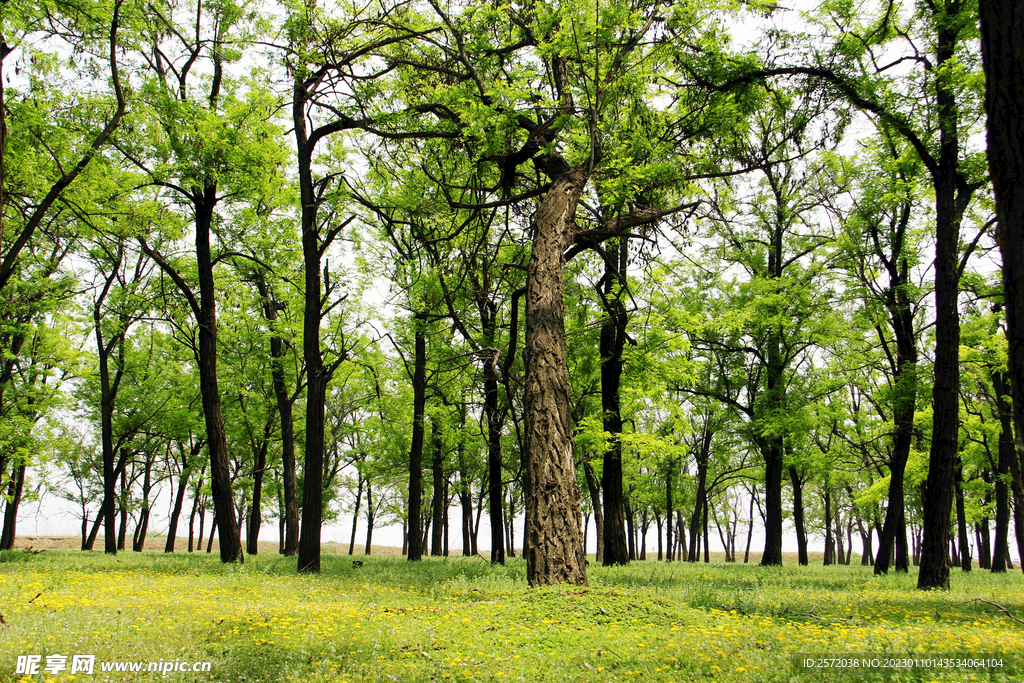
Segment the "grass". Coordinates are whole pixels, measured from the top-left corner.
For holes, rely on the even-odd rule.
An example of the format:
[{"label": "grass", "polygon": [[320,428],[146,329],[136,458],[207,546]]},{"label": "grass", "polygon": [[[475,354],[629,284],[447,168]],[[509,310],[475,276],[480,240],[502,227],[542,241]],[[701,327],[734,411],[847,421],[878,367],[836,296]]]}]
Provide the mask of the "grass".
[{"label": "grass", "polygon": [[[952,592],[917,592],[914,575],[875,577],[864,567],[757,567],[750,565],[637,563],[617,568],[590,567],[590,587],[527,588],[521,559],[497,568],[478,558],[431,558],[415,565],[396,557],[358,557],[366,563],[358,569],[346,555],[326,555],[320,576],[296,576],[294,560],[264,553],[238,566],[225,566],[206,554],[121,553],[116,557],[62,550],[31,554],[16,550],[0,554],[0,681],[167,680],[176,681],[545,681],[1011,681],[1024,679],[1024,668],[1012,669],[1024,651],[1024,626],[984,599],[1024,619],[1024,578],[1019,571],[1000,576],[979,571],[954,574]],[[963,671],[930,667],[896,671],[800,671],[791,664],[793,654],[839,654],[1003,656],[1004,669]],[[95,675],[16,676],[17,655],[81,655],[96,655]],[[102,673],[100,661],[211,661],[209,673]]]}]

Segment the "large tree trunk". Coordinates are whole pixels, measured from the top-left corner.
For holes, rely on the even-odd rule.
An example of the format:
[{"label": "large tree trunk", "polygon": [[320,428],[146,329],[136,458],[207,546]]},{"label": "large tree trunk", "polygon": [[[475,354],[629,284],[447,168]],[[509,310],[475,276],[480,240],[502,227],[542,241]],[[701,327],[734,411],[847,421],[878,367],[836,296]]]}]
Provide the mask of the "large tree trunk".
[{"label": "large tree trunk", "polygon": [[580,494],[576,480],[573,451],[564,319],[563,276],[564,252],[571,242],[574,214],[586,181],[582,168],[573,168],[557,175],[535,214],[535,235],[527,272],[524,410],[525,424],[525,456],[524,488],[526,504],[526,532],[524,540],[528,582],[531,586],[565,583],[580,585],[587,583],[581,528]]},{"label": "large tree trunk", "polygon": [[307,379],[306,396],[306,428],[302,506],[297,568],[299,572],[319,572],[321,563],[321,540],[323,516],[325,409],[327,387],[334,365],[325,367],[320,337],[325,291],[330,292],[329,270],[322,262],[322,255],[330,244],[332,232],[321,239],[321,225],[318,217],[320,200],[315,191],[312,172],[314,147],[323,134],[322,128],[316,130],[311,141],[307,128],[308,85],[296,74],[293,88],[292,119],[298,160],[299,194],[301,209],[301,236],[304,272],[303,355]]},{"label": "large tree trunk", "polygon": [[[1003,286],[1013,418],[1017,448],[1017,471],[1023,467],[1020,458],[1024,451],[1024,325],[1024,118],[1019,111],[1024,98],[1024,5],[1016,0],[979,0],[982,56],[986,78],[986,109],[988,117],[988,158],[998,220],[997,235],[1002,257]],[[1024,569],[1024,522],[1021,518],[1020,476],[1015,476],[1015,519],[1022,569]]]},{"label": "large tree trunk", "polygon": [[[320,569],[323,504],[323,473],[325,421],[324,417],[327,382],[320,345],[321,305],[320,247],[315,221],[315,208],[311,209],[313,192],[310,179],[301,173],[302,181],[309,180],[309,189],[301,180],[303,203],[303,225],[302,240],[304,257],[305,289],[303,335],[303,350],[307,376],[306,430],[303,491],[300,536],[298,547],[298,571],[318,573]],[[307,219],[306,212],[314,214]]]}]

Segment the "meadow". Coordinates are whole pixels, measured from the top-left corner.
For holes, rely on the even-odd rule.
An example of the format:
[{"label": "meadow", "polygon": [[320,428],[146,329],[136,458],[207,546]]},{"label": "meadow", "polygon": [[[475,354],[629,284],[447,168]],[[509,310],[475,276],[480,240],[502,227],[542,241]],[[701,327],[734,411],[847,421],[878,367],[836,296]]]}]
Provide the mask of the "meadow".
[{"label": "meadow", "polygon": [[[914,574],[876,577],[860,566],[761,568],[753,565],[638,562],[618,568],[589,567],[590,587],[527,588],[522,559],[495,568],[480,558],[429,558],[415,565],[395,556],[357,557],[326,555],[322,575],[295,575],[295,561],[268,552],[227,567],[207,554],[122,553],[114,557],[68,550],[49,550],[36,554],[18,549],[0,554],[0,681],[300,681],[335,683],[346,681],[1024,681],[1024,574],[954,573],[951,592],[919,592],[914,587]],[[793,655],[870,655],[890,659],[996,656],[1003,666],[965,670],[938,667],[807,670],[794,666]],[[102,662],[209,662],[209,672],[100,671]],[[67,655],[67,670],[54,674],[16,674],[19,656]],[[74,654],[95,655],[94,673],[70,673]]]}]

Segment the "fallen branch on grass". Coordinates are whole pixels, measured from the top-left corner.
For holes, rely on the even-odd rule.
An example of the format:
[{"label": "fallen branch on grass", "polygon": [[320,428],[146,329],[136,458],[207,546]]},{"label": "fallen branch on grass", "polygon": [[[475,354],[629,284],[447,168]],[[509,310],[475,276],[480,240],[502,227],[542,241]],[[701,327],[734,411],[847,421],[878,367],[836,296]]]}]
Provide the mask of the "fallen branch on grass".
[{"label": "fallen branch on grass", "polygon": [[941,610],[936,613],[936,617],[940,618],[944,612],[955,607],[978,602],[990,605],[996,608],[1001,612],[1014,621],[1023,625],[1024,625],[1024,620],[1021,619],[1015,616],[1005,607],[994,602],[981,598],[976,597],[965,601],[951,604],[946,607],[945,610]]}]

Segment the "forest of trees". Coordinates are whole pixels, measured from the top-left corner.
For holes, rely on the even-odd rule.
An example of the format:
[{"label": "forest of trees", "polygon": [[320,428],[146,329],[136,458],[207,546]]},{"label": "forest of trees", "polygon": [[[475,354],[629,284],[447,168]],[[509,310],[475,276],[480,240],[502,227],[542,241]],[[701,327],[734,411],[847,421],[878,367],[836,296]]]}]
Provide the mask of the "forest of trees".
[{"label": "forest of trees", "polygon": [[782,564],[783,530],[791,523],[805,565],[810,537],[824,538],[826,565],[859,561],[880,573],[919,567],[919,588],[948,587],[950,566],[1006,571],[1024,548],[1024,7],[1012,0],[719,1],[608,0],[318,3],[313,0],[0,0],[0,480],[3,550],[13,546],[19,509],[45,489],[79,510],[83,549],[142,550],[155,504],[169,511],[166,550],[199,550],[216,536],[224,563],[255,553],[262,523],[278,524],[281,553],[296,556],[298,571],[320,571],[322,526],[341,514],[370,553],[374,528],[401,523],[408,560],[448,553],[449,535],[461,535],[461,550],[500,563],[522,551],[530,584],[586,583],[585,530],[596,524],[597,560],[610,565],[641,559],[708,561],[710,543],[725,548],[726,560]]}]

